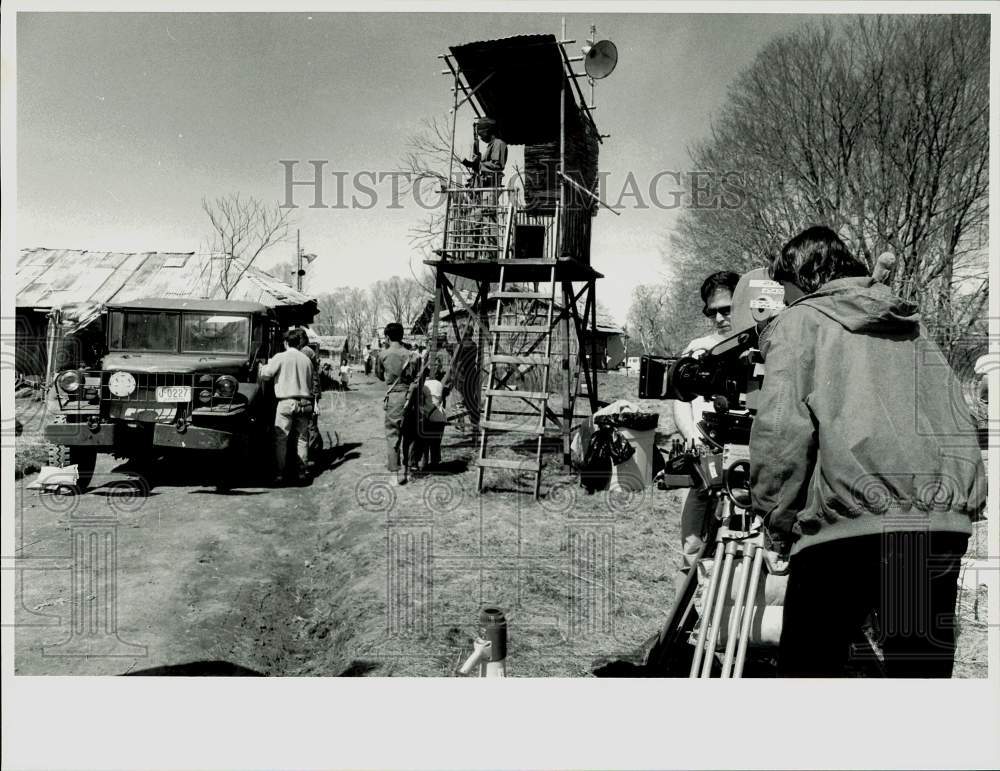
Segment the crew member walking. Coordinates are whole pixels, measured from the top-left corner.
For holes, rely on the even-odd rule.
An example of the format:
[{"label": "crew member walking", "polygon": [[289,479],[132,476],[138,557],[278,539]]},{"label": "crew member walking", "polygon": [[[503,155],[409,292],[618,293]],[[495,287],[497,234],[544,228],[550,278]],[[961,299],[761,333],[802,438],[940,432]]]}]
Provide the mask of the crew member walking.
[{"label": "crew member walking", "polygon": [[311,361],[301,350],[308,342],[305,332],[298,328],[285,333],[286,350],[273,356],[268,363],[261,363],[259,375],[263,379],[273,379],[276,400],[274,444],[277,473],[275,483],[281,485],[285,480],[289,438],[295,439],[297,452],[296,477],[299,482],[307,480],[308,444],[309,421],[313,410],[313,367]]}]

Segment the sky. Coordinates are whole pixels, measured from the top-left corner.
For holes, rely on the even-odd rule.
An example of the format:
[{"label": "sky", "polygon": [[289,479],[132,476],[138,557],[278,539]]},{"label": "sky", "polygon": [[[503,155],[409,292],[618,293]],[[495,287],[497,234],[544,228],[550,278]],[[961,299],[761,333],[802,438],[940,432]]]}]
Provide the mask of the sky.
[{"label": "sky", "polygon": [[[358,173],[400,170],[408,139],[429,119],[449,120],[451,78],[443,76],[439,54],[460,43],[526,33],[559,33],[562,16],[556,14],[490,13],[294,13],[259,14],[129,13],[19,13],[17,19],[17,246],[129,251],[193,251],[206,247],[209,231],[201,200],[236,192],[277,203],[285,200],[285,160],[297,160],[296,179],[312,178],[311,160],[325,160],[324,209],[313,209],[311,190],[296,188],[294,217],[305,251],[319,255],[310,267],[307,288],[313,294],[344,285],[364,286],[393,275],[407,276],[421,266],[409,232],[426,214],[409,196],[393,202],[391,180],[376,185],[377,203],[368,209],[351,206],[352,181]],[[568,36],[582,42],[592,24],[619,48],[618,68],[597,85],[595,121],[606,138],[599,152],[609,204],[623,203],[620,217],[601,210],[593,226],[592,265],[606,277],[598,283],[598,299],[624,324],[633,286],[661,281],[669,272],[668,238],[680,210],[652,205],[647,190],[660,171],[691,171],[688,149],[707,135],[733,81],[771,38],[794,29],[811,17],[787,15],[611,14],[565,16]],[[262,268],[294,258],[294,237],[261,256]],[[638,208],[635,196],[621,196],[631,174],[649,207]],[[471,135],[472,111],[459,110],[459,137]],[[343,205],[339,209],[333,171],[346,172]],[[662,204],[671,203],[669,176],[656,187]],[[367,205],[371,198],[357,191],[358,204]],[[458,148],[468,154],[471,140]]]}]

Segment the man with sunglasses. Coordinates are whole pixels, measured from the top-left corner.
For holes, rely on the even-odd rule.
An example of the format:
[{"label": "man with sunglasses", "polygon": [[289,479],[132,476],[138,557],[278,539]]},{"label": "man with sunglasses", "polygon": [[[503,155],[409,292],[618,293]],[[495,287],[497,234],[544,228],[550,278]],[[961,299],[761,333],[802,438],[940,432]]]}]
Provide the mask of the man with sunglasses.
[{"label": "man with sunglasses", "polygon": [[[701,286],[702,312],[713,323],[712,333],[692,340],[684,350],[683,354],[699,356],[732,334],[731,310],[733,293],[739,280],[739,274],[729,271],[719,271],[707,277]],[[684,573],[691,568],[703,541],[707,513],[711,498],[707,493],[693,488],[687,491],[681,518],[682,562],[681,569]],[[687,444],[702,444],[702,438],[696,426],[705,411],[713,411],[713,405],[700,396],[689,402],[673,401],[673,415],[675,426]]]}]

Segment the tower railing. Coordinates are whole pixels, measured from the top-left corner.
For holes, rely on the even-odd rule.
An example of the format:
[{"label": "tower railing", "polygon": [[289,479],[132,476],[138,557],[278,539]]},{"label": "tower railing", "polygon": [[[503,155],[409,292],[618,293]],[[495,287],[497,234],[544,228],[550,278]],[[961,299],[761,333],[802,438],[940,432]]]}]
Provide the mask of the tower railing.
[{"label": "tower railing", "polygon": [[445,258],[454,262],[492,262],[506,257],[509,252],[514,209],[516,204],[516,192],[503,187],[459,187],[446,188],[442,191],[447,195],[447,214],[442,253]]}]

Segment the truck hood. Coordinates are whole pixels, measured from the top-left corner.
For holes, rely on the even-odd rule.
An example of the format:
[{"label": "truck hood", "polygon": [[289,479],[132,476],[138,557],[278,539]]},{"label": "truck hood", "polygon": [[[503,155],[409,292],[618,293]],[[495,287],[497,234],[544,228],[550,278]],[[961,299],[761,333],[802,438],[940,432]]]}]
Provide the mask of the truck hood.
[{"label": "truck hood", "polygon": [[112,371],[127,371],[137,373],[189,373],[236,374],[248,364],[249,356],[242,354],[177,354],[126,352],[112,352],[103,357],[102,369]]}]

